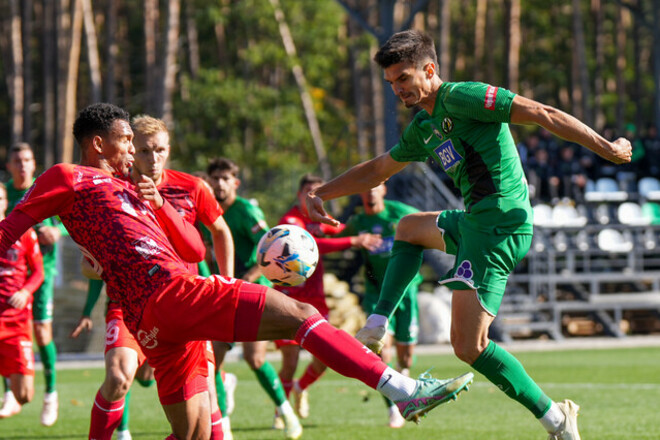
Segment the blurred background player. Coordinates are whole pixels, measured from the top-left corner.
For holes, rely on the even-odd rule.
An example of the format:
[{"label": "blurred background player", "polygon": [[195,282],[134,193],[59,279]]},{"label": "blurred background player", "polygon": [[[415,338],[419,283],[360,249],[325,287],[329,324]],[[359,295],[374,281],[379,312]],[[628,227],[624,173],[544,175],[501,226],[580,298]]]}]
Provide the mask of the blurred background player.
[{"label": "blurred background player", "polygon": [[[44,278],[42,258],[36,232],[30,228],[5,252],[0,254],[0,374],[9,379],[10,388],[6,393],[3,407],[0,411],[0,418],[10,417],[20,412],[22,405],[31,401],[34,393],[34,356],[32,347],[31,318],[32,295],[42,283]],[[0,220],[4,219],[8,204],[6,187],[0,183]]]},{"label": "blurred background player", "polygon": [[[211,161],[207,168],[207,173],[216,197],[224,211],[224,217],[231,231],[235,247],[235,269],[236,277],[250,282],[268,286],[272,285],[260,272],[257,263],[256,247],[260,239],[268,230],[264,215],[261,209],[250,201],[236,194],[240,185],[239,168],[234,162],[226,158],[218,158]],[[283,429],[287,438],[299,438],[302,434],[302,428],[290,404],[277,372],[265,358],[268,341],[243,342],[243,350],[244,358],[257,377],[258,381],[269,396],[282,416]],[[222,342],[215,343],[217,376],[216,383],[220,386],[220,369],[229,345]]]},{"label": "blurred background player", "polygon": [[[58,420],[58,395],[56,389],[56,370],[57,350],[54,342],[52,329],[54,285],[57,274],[57,260],[58,256],[57,243],[62,236],[68,236],[66,229],[56,218],[49,218],[34,227],[37,234],[43,258],[44,270],[44,282],[35,293],[32,310],[34,333],[42,364],[46,387],[40,421],[43,426],[51,426]],[[7,168],[11,176],[6,188],[7,192],[8,204],[7,215],[11,212],[34,182],[35,178],[36,165],[33,152],[29,144],[25,143],[19,143],[10,148],[8,156]]]},{"label": "blurred background player", "polygon": [[[314,222],[309,218],[305,202],[308,193],[322,185],[324,180],[320,177],[310,174],[306,174],[300,178],[297,196],[297,203],[280,219],[279,224],[288,224],[295,225],[307,230],[316,240],[320,255],[344,250],[352,247],[364,249],[371,251],[377,249],[382,243],[380,236],[368,233],[362,233],[357,235],[337,238],[328,236],[337,235],[344,229],[344,225],[334,226]],[[321,377],[327,367],[318,359],[314,357],[301,377],[294,381],[294,377],[298,364],[300,347],[294,340],[276,340],[276,344],[282,354],[282,365],[279,375],[287,395],[293,393],[295,410],[301,418],[309,417],[309,408],[307,388]],[[293,299],[313,305],[326,320],[330,314],[326,303],[323,282],[324,269],[322,259],[320,259],[314,272],[306,282],[301,285],[293,287],[286,287],[276,286],[275,288]],[[276,416],[275,425],[279,424]]]},{"label": "blurred background player", "polygon": [[[213,240],[214,252],[222,274],[231,276],[233,272],[233,246],[230,232],[223,218],[221,209],[208,185],[203,180],[187,174],[165,168],[169,157],[170,147],[168,129],[162,120],[144,115],[133,118],[132,122],[135,150],[132,177],[137,183],[141,175],[151,178],[163,198],[169,202],[186,221],[192,224],[200,221],[210,232]],[[129,390],[137,369],[139,383],[148,386],[153,382],[153,374],[138,344],[123,324],[121,310],[116,302],[109,302],[106,317],[106,378],[98,393],[107,404],[95,404],[92,410],[92,424],[89,438],[99,439],[110,438],[114,430],[118,427],[118,440],[124,440],[132,438],[128,429],[129,400]],[[91,309],[100,292],[99,281],[92,280],[87,302],[92,307],[88,307],[72,335],[76,336],[84,329],[91,330]],[[115,403],[123,400],[124,407],[121,421],[117,427],[117,416],[107,411]],[[197,265],[189,265],[191,272],[197,273]],[[221,427],[220,417],[216,415],[217,427]],[[211,379],[210,390],[214,394],[214,387]],[[209,360],[213,362],[213,356],[209,353]],[[214,405],[217,398],[213,395]],[[228,439],[230,434],[223,438]]]},{"label": "blurred background player", "polygon": [[[387,189],[385,184],[381,184],[361,194],[363,209],[350,217],[342,234],[347,235],[354,235],[365,232],[381,235],[383,243],[377,248],[370,251],[363,249],[362,253],[365,269],[365,294],[361,304],[367,316],[373,312],[378,301],[381,288],[391,251],[398,222],[406,215],[418,212],[416,208],[397,201],[385,199]],[[396,348],[398,364],[397,370],[408,377],[413,361],[414,348],[418,340],[419,328],[417,296],[419,286],[423,280],[422,275],[418,272],[409,285],[400,303],[389,322],[388,334],[383,350],[380,354],[385,363],[391,363],[391,353],[392,339],[396,339]],[[389,427],[400,428],[405,424],[405,420],[401,415],[397,407],[391,400],[384,398],[389,412]]]}]

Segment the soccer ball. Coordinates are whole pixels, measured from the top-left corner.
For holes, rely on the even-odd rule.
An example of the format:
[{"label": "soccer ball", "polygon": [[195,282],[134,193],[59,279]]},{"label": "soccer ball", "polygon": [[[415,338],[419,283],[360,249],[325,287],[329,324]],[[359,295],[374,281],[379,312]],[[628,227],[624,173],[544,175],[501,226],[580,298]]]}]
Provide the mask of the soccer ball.
[{"label": "soccer ball", "polygon": [[297,286],[306,281],[313,273],[317,265],[319,258],[318,248],[315,239],[304,229],[294,225],[278,225],[269,230],[260,240],[257,246],[257,259],[259,267],[264,276],[276,285],[286,287]]}]

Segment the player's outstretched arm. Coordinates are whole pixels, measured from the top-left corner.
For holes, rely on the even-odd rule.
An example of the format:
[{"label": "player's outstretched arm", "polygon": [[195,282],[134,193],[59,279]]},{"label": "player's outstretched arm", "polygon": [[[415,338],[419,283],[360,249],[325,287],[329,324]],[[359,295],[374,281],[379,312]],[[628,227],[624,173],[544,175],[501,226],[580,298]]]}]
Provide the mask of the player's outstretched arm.
[{"label": "player's outstretched arm", "polygon": [[340,223],[326,213],[322,202],[329,200],[366,191],[380,184],[407,166],[409,162],[396,162],[387,152],[368,161],[355,165],[347,171],[318,188],[308,194],[306,202],[309,215],[313,221],[318,221],[335,226]]},{"label": "player's outstretched arm", "polygon": [[630,141],[624,138],[619,138],[613,142],[607,140],[576,118],[551,106],[545,105],[533,100],[518,95],[514,98],[511,110],[511,123],[525,125],[536,124],[543,127],[560,138],[582,145],[602,157],[616,164],[627,163],[631,161],[632,153],[632,147]]},{"label": "player's outstretched arm", "polygon": [[223,217],[219,216],[213,224],[207,226],[212,236],[213,247],[219,272],[221,275],[229,277],[234,277],[235,273],[234,262],[235,249],[231,231]]}]

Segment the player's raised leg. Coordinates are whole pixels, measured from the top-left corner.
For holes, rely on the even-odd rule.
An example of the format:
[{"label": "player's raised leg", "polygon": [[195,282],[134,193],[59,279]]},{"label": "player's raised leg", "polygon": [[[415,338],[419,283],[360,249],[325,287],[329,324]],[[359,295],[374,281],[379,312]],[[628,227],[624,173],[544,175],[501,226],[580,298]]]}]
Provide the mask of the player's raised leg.
[{"label": "player's raised leg", "polygon": [[444,381],[425,376],[417,380],[406,377],[384,364],[380,358],[347,333],[332,326],[310,305],[298,302],[272,289],[267,289],[263,311],[256,339],[294,339],[302,346],[326,365],[344,376],[358,379],[394,401],[402,411],[402,415],[408,420],[416,420],[434,407],[455,397],[459,393],[467,388],[473,377],[472,373]]}]

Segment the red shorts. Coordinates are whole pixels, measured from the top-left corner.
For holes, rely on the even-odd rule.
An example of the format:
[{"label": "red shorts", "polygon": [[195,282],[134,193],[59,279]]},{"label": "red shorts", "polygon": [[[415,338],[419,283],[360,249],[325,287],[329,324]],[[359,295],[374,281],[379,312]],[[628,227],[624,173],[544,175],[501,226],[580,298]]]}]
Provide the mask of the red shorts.
[{"label": "red shorts", "polygon": [[255,341],[264,308],[266,287],[216,275],[206,278],[190,275],[182,275],[176,277],[160,292],[149,298],[135,336],[153,369],[158,385],[158,392],[161,403],[165,405],[181,402],[206,389],[206,379],[208,375],[207,344],[208,340],[231,341]]},{"label": "red shorts", "polygon": [[0,376],[8,377],[14,374],[29,376],[34,376],[34,358],[31,331],[31,320],[25,320],[18,321],[14,320],[4,320],[0,319]]},{"label": "red shorts", "polygon": [[121,308],[118,303],[110,302],[107,309],[106,318],[105,353],[114,348],[122,347],[129,348],[137,352],[138,358],[138,365],[140,366],[145,362],[146,358],[135,338],[130,332],[123,321],[123,313]]}]

